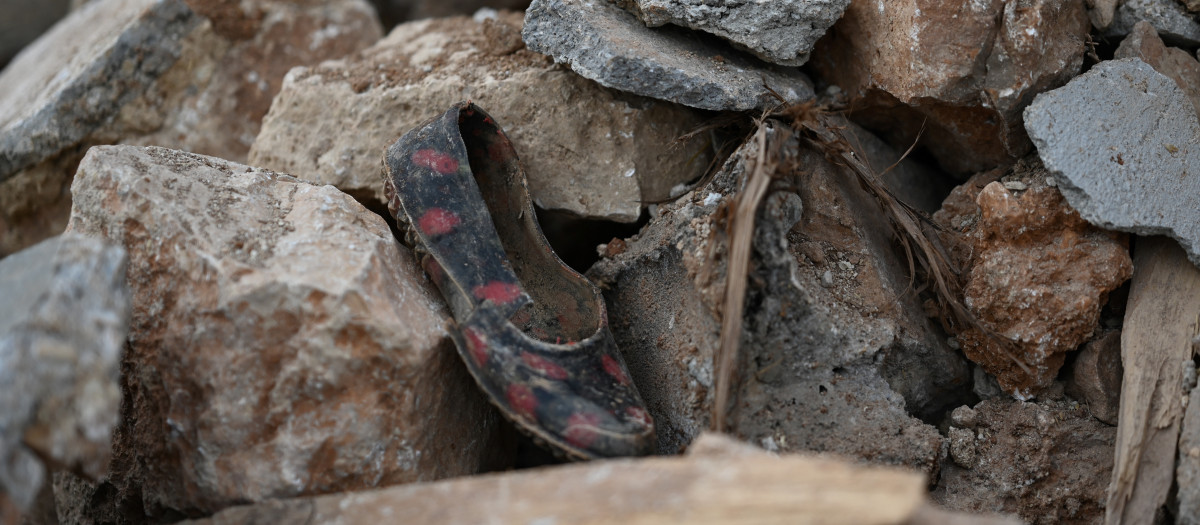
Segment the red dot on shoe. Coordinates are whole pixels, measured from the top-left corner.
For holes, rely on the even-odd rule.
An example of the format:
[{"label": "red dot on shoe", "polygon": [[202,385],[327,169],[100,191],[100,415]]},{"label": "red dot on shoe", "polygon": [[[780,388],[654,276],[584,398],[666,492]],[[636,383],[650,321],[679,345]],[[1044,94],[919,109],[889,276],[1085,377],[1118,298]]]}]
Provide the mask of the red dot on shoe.
[{"label": "red dot on shoe", "polygon": [[604,370],[622,384],[629,384],[629,379],[621,365],[616,359],[609,355],[603,355],[601,359]]},{"label": "red dot on shoe", "polygon": [[568,378],[568,373],[565,369],[545,358],[538,355],[526,352],[522,352],[522,359],[526,365],[548,378],[555,380],[562,380]]},{"label": "red dot on shoe", "polygon": [[629,421],[644,426],[650,424],[650,418],[644,409],[639,407],[631,406],[626,408],[625,413]]},{"label": "red dot on shoe", "polygon": [[476,330],[470,327],[462,329],[465,337],[467,349],[479,366],[484,366],[488,359],[489,355],[486,338]]},{"label": "red dot on shoe", "polygon": [[537,420],[536,416],[537,400],[532,391],[528,386],[520,384],[510,384],[506,390],[506,399],[515,412],[531,420]]},{"label": "red dot on shoe", "polygon": [[451,232],[461,221],[458,215],[451,211],[440,208],[431,208],[422,215],[418,220],[418,225],[423,233],[427,235],[441,235]]},{"label": "red dot on shoe", "polygon": [[598,424],[600,420],[599,414],[578,412],[573,414],[568,418],[567,427],[564,433],[564,436],[568,442],[574,446],[581,448],[587,448],[592,444],[597,436]]},{"label": "red dot on shoe", "polygon": [[520,296],[522,292],[521,288],[516,284],[497,281],[493,281],[485,285],[477,286],[472,290],[473,295],[480,300],[490,300],[495,303],[500,304],[505,304],[510,303]]},{"label": "red dot on shoe", "polygon": [[456,172],[459,165],[458,161],[449,155],[437,151],[432,149],[423,149],[415,151],[411,158],[412,162],[419,166],[425,167],[444,174]]}]

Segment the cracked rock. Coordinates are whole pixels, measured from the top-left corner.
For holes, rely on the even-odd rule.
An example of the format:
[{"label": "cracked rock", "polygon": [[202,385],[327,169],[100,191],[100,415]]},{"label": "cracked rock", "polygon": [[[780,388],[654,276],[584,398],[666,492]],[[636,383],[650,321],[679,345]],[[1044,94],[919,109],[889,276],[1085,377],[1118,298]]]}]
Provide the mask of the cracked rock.
[{"label": "cracked rock", "polygon": [[771,90],[792,103],[811,99],[813,94],[809,80],[798,69],[772,66],[723,45],[715,44],[679,27],[648,28],[633,15],[609,0],[534,0],[527,11],[522,37],[531,51],[550,55],[558,62],[566,63],[574,72],[608,87],[702,109],[744,111],[779,104]]},{"label": "cracked rock", "polygon": [[[800,147],[788,128],[777,124],[767,136],[779,144],[783,165],[805,166],[801,173],[781,173],[800,193],[779,192],[764,202],[756,224],[753,263],[744,319],[737,394],[729,416],[732,433],[752,443],[769,443],[780,451],[827,451],[880,463],[905,465],[933,474],[945,455],[944,440],[934,429],[909,414],[933,414],[962,401],[961,395],[969,386],[969,369],[906,293],[907,269],[891,250],[890,235],[876,204],[849,175],[828,162],[820,152]],[[724,291],[727,240],[718,210],[729,205],[731,189],[744,174],[758,147],[753,140],[737,152],[712,183],[658,209],[656,216],[620,253],[602,259],[588,273],[605,287],[613,332],[656,422],[661,454],[679,451],[708,425],[714,384],[713,356],[719,342],[717,309]]]},{"label": "cracked rock", "polygon": [[1026,111],[1026,126],[1047,169],[1053,174],[1064,196],[1083,218],[1100,227],[1146,235],[1168,235],[1181,243],[1193,264],[1200,264],[1200,177],[1192,175],[1195,166],[1200,165],[1200,121],[1194,111],[1179,111],[1193,106],[1175,82],[1137,58],[1102,62],[1062,88],[1040,95]]},{"label": "cracked rock", "polygon": [[737,0],[707,1],[701,0],[670,1],[666,0],[618,0],[619,4],[637,15],[647,26],[654,27],[672,24],[706,32],[720,37],[766,61],[787,66],[801,66],[806,62],[815,43],[842,14],[851,0],[780,0],[769,2],[748,2]]},{"label": "cracked rock", "polygon": [[[1099,324],[1100,311],[1109,293],[1129,278],[1133,270],[1125,235],[1091,226],[1067,204],[1057,188],[1046,185],[1047,172],[1033,159],[1021,161],[1008,172],[982,173],[953,191],[934,218],[961,242],[952,244],[957,265],[965,270],[964,304],[980,324],[966,327],[957,337],[967,357],[995,376],[1005,393],[1027,400],[1052,384],[1068,353],[1089,339]],[[1002,182],[1020,182],[1025,190],[1010,190]]]},{"label": "cracked rock", "polygon": [[1082,0],[984,1],[909,0],[893,1],[853,0],[843,17],[818,44],[812,63],[823,79],[841,88],[852,101],[852,118],[903,150],[918,138],[945,170],[963,176],[1010,163],[1029,151],[1030,145],[1021,124],[1021,112],[1036,94],[1062,85],[1081,71],[1090,26]]},{"label": "cracked rock", "polygon": [[531,196],[539,207],[588,218],[634,223],[641,214],[642,203],[664,200],[676,185],[699,178],[710,162],[710,149],[704,136],[674,144],[675,139],[702,124],[702,115],[693,109],[609,90],[552,64],[548,58],[525,49],[520,38],[521,14],[502,13],[478,21],[461,17],[413,22],[396,27],[387,38],[352,58],[296,70],[289,74],[250,152],[250,164],[293,174],[314,183],[330,184],[367,202],[384,203],[379,164],[383,149],[397,137],[460,100],[470,98],[494,116],[512,140],[526,169]]},{"label": "cracked rock", "polygon": [[0,164],[0,257],[63,231],[70,211],[70,180],[88,146],[119,143],[166,146],[243,162],[284,74],[292,67],[353,53],[380,38],[379,24],[367,0],[337,0],[332,2],[165,0],[105,0],[85,3],[31,45],[0,73]]},{"label": "cracked rock", "polygon": [[446,331],[450,315],[382,219],[331,186],[315,186],[284,175],[208,157],[155,147],[108,146],[92,148],[81,164],[72,188],[75,199],[69,230],[121,243],[129,252],[128,282],[133,296],[132,324],[124,360],[122,420],[114,437],[112,468],[90,499],[94,507],[131,508],[149,517],[204,515],[233,504],[307,494],[352,490],[471,474],[501,466],[511,460],[498,414],[482,397],[459,360]]},{"label": "cracked rock", "polygon": [[1112,24],[1104,31],[1104,36],[1110,38],[1120,38],[1133,33],[1136,23],[1144,21],[1149,23],[1156,29],[1163,40],[1172,45],[1188,47],[1195,47],[1200,44],[1200,24],[1188,10],[1176,0],[1124,0],[1117,9]]},{"label": "cracked rock", "polygon": [[1185,50],[1166,46],[1152,25],[1144,21],[1140,21],[1134,27],[1131,33],[1121,43],[1114,56],[1115,59],[1130,58],[1138,58],[1150,65],[1158,72],[1173,79],[1189,98],[1196,113],[1200,116],[1200,63]]}]

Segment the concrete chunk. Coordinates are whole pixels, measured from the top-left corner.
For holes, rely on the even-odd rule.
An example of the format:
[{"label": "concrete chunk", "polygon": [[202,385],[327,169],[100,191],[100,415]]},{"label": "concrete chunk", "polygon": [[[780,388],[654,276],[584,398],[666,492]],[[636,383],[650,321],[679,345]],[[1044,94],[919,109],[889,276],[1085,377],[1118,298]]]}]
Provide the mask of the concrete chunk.
[{"label": "concrete chunk", "polygon": [[777,104],[768,87],[792,102],[810,99],[813,95],[808,79],[796,69],[773,67],[724,46],[714,45],[687,31],[675,27],[648,28],[632,14],[623,10],[608,0],[535,0],[527,11],[522,37],[531,50],[553,56],[556,61],[564,62],[576,72],[605,86],[703,109],[744,111]]},{"label": "concrete chunk", "polygon": [[1200,124],[1188,98],[1175,82],[1136,58],[1103,62],[1061,88],[1038,96],[1025,113],[1025,126],[1047,169],[1052,172],[1064,196],[1083,218],[1098,226],[1145,235],[1168,235],[1180,242],[1194,264],[1200,264],[1200,179],[1195,168],[1200,165]]}]

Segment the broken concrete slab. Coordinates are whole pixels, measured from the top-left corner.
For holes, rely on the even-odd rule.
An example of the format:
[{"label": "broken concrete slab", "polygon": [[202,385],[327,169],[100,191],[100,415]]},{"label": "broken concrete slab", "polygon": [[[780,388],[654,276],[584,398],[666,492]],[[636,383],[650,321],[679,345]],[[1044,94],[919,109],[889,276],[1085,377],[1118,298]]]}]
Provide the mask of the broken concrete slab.
[{"label": "broken concrete slab", "polygon": [[250,152],[250,164],[289,173],[317,184],[330,184],[366,202],[384,203],[379,165],[383,150],[400,135],[453,104],[469,97],[495,117],[514,144],[526,170],[531,196],[539,207],[588,218],[630,223],[638,220],[644,203],[665,200],[675,186],[699,178],[711,162],[711,149],[705,137],[674,143],[678,137],[702,125],[704,115],[693,109],[609,90],[555,65],[546,57],[524,49],[520,39],[521,13],[504,12],[480,20],[458,17],[407,23],[395,28],[387,38],[352,58],[290,72]]},{"label": "broken concrete slab", "polygon": [[1157,71],[1173,79],[1189,98],[1198,115],[1200,115],[1200,63],[1185,50],[1165,45],[1152,25],[1144,21],[1139,21],[1128,36],[1123,40],[1114,54],[1114,59],[1131,58],[1138,58],[1150,65]]},{"label": "broken concrete slab", "polygon": [[1179,111],[1193,106],[1175,82],[1136,58],[1102,62],[1061,88],[1038,96],[1025,113],[1026,127],[1047,169],[1052,172],[1064,196],[1083,218],[1098,226],[1145,235],[1167,234],[1181,243],[1193,263],[1200,265],[1200,177],[1194,176],[1194,166],[1200,165],[1200,121],[1194,111]]},{"label": "broken concrete slab", "polygon": [[485,401],[462,365],[446,332],[450,315],[408,253],[397,242],[384,220],[332,186],[314,186],[289,176],[213,158],[155,147],[97,146],[85,157],[73,184],[74,204],[69,230],[121,242],[129,252],[128,282],[133,292],[132,325],[124,361],[124,416],[114,438],[114,463],[89,505],[119,508],[130,504],[145,516],[204,515],[234,504],[296,495],[351,490],[471,474],[509,464],[512,452],[498,413]]},{"label": "broken concrete slab", "polygon": [[1195,47],[1200,44],[1200,24],[1193,15],[1187,12],[1186,8],[1176,0],[1124,0],[1117,9],[1111,25],[1102,34],[1109,38],[1122,38],[1132,33],[1136,24],[1142,21],[1148,22],[1155,28],[1166,43],[1176,46]]},{"label": "broken concrete slab", "polygon": [[1029,152],[1030,144],[1021,126],[1021,111],[1037,93],[1062,85],[1081,71],[1090,26],[1082,0],[1016,2],[997,0],[966,2],[946,0],[909,0],[884,2],[854,0],[839,21],[818,44],[811,64],[824,81],[840,87],[850,101],[851,117],[901,150],[919,140],[947,171],[963,177],[1009,163]]},{"label": "broken concrete slab", "polygon": [[577,73],[608,87],[702,109],[744,111],[773,106],[779,103],[770,90],[793,103],[813,98],[810,81],[796,69],[771,66],[723,45],[715,45],[682,28],[672,27],[648,28],[632,14],[608,0],[534,0],[527,11],[522,36],[529,49],[552,56],[556,61],[565,63]]},{"label": "broken concrete slab", "polygon": [[977,323],[964,326],[956,336],[966,356],[992,374],[1008,394],[1027,400],[1052,385],[1068,353],[1092,337],[1108,294],[1128,279],[1132,271],[1126,235],[1098,228],[1086,222],[1067,203],[1057,188],[1047,183],[1048,174],[1034,156],[1020,161],[1008,170],[981,173],[953,191],[933,220],[944,226],[943,234],[958,267],[964,271],[963,302]]},{"label": "broken concrete slab", "polygon": [[714,34],[768,62],[790,66],[801,66],[807,61],[814,44],[842,15],[851,0],[790,0],[750,3],[735,1],[716,2],[697,0],[674,1],[658,0],[619,0],[618,4],[637,15],[647,26],[654,27],[672,24]]},{"label": "broken concrete slab", "polygon": [[[933,474],[945,455],[943,438],[931,427],[908,414],[931,415],[962,401],[960,394],[969,389],[969,370],[905,291],[908,285],[907,269],[891,249],[890,232],[875,201],[847,174],[828,162],[820,152],[801,147],[786,126],[776,123],[768,136],[780,142],[781,159],[806,167],[802,174],[779,173],[800,190],[799,194],[782,191],[764,203],[756,225],[752,274],[747,296],[736,402],[729,408],[730,431],[746,440],[780,451],[814,450],[835,453],[879,463],[905,465]],[[727,241],[718,210],[726,207],[740,176],[752,165],[758,145],[746,144],[708,186],[698,189],[670,205],[659,206],[647,227],[595,265],[588,273],[605,287],[612,328],[657,425],[661,453],[678,452],[708,425],[713,402],[713,357],[719,341],[717,309],[724,292]]]},{"label": "broken concrete slab", "polygon": [[49,469],[72,469],[96,479],[106,472],[109,461],[112,429],[117,425],[121,398],[119,379],[122,352],[129,327],[130,294],[125,282],[126,251],[93,238],[70,235],[53,238],[0,261],[0,332],[0,424],[0,491],[21,510],[29,510],[40,489],[47,485]]},{"label": "broken concrete slab", "polygon": [[958,446],[973,452],[974,464],[968,468],[957,463],[945,465],[930,498],[945,508],[961,512],[988,512],[1014,514],[1027,523],[1103,523],[1108,480],[1113,464],[1113,453],[1116,429],[1093,419],[1082,405],[1064,400],[1031,403],[998,398],[981,402],[975,406],[976,428],[951,427],[952,435],[963,436]]},{"label": "broken concrete slab", "polygon": [[292,67],[343,56],[375,42],[382,32],[367,0],[339,0],[331,2],[296,2],[280,0],[249,0],[239,3],[172,0],[113,0],[88,2],[66,18],[0,74],[0,147],[0,257],[62,231],[70,212],[70,181],[84,152],[92,145],[120,143],[167,146],[239,161],[243,161],[285,73]]}]

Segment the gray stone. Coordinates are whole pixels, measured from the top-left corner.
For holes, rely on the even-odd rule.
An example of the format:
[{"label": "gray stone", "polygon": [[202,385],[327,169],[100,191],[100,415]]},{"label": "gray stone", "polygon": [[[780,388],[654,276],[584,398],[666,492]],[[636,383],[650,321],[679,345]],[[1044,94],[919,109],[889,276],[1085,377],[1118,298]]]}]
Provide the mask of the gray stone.
[{"label": "gray stone", "polygon": [[1104,36],[1111,38],[1123,37],[1132,33],[1136,22],[1146,21],[1156,28],[1166,44],[1187,47],[1195,47],[1200,44],[1200,23],[1176,0],[1125,0],[1117,9],[1111,25],[1104,31]]},{"label": "gray stone", "polygon": [[767,88],[792,102],[810,99],[813,95],[809,80],[796,69],[773,67],[724,46],[713,45],[679,27],[648,28],[633,15],[608,0],[534,0],[527,11],[522,37],[531,50],[550,55],[558,62],[564,62],[576,72],[605,86],[703,109],[742,111],[771,106],[779,102]]},{"label": "gray stone", "polygon": [[703,112],[675,104],[637,97],[601,86],[554,64],[545,56],[524,49],[520,38],[521,14],[506,12],[478,20],[462,17],[418,21],[397,26],[385,39],[354,57],[290,72],[250,152],[250,164],[288,173],[317,184],[330,184],[366,202],[384,203],[379,164],[383,150],[398,136],[460,100],[470,98],[490,113],[511,139],[526,169],[531,198],[543,209],[567,212],[574,216],[631,223],[638,220],[644,203],[668,199],[672,187],[699,178],[710,164],[711,150],[705,136],[674,144],[678,137],[704,124]]},{"label": "gray stone", "polygon": [[1180,242],[1194,264],[1200,264],[1200,179],[1193,171],[1200,162],[1200,122],[1187,97],[1175,82],[1136,58],[1103,62],[1061,88],[1038,96],[1025,112],[1025,126],[1046,168],[1052,172],[1064,196],[1083,218],[1098,226],[1145,235],[1168,235]]},{"label": "gray stone", "polygon": [[1188,396],[1188,401],[1183,420],[1179,441],[1176,473],[1178,510],[1177,523],[1181,525],[1200,525],[1200,390],[1192,389]]},{"label": "gray stone", "polygon": [[[907,293],[907,269],[891,249],[889,229],[878,208],[850,174],[827,162],[821,153],[800,146],[786,126],[775,124],[767,137],[780,148],[779,163],[805,166],[803,179],[786,179],[798,192],[779,191],[762,203],[756,225],[737,385],[729,416],[730,432],[752,443],[772,443],[779,451],[824,451],[935,472],[945,454],[943,437],[910,414],[928,415],[962,402],[961,391],[969,387],[968,369],[961,357],[945,347],[944,340]],[[728,209],[731,194],[755,156],[757,145],[753,140],[734,155],[712,182],[659,209],[639,235],[626,241],[626,250],[598,261],[588,273],[606,289],[612,329],[658,427],[660,453],[674,453],[688,444],[709,422],[714,387],[713,354],[717,350],[728,246],[717,210]],[[832,282],[822,286],[826,273]]]},{"label": "gray stone", "polygon": [[0,69],[26,45],[48,29],[68,12],[70,2],[66,0],[10,0],[0,3]]},{"label": "gray stone", "polygon": [[87,505],[110,508],[133,506],[156,521],[178,513],[199,516],[238,503],[472,474],[510,464],[512,454],[500,416],[481,395],[461,363],[448,335],[449,313],[407,251],[401,247],[382,218],[331,186],[315,186],[285,175],[209,157],[154,147],[96,146],[85,156],[73,183],[74,203],[69,230],[121,242],[129,252],[128,280],[133,296],[131,328],[123,365],[124,416],[114,435],[112,468]]},{"label": "gray stone", "polygon": [[138,97],[177,61],[181,53],[181,38],[200,21],[183,0],[112,0],[90,3],[74,13],[29,47],[0,74],[0,100],[6,101],[0,108],[0,181],[6,180],[22,169],[44,160],[73,145],[113,118],[124,104]]},{"label": "gray stone", "polygon": [[0,437],[0,492],[27,510],[48,477],[44,461],[57,468],[70,468],[94,478],[104,475],[109,462],[111,433],[118,421],[121,394],[118,383],[122,351],[129,326],[130,300],[125,281],[126,251],[93,238],[72,235],[53,238],[0,261],[0,365]]},{"label": "gray stone", "polygon": [[851,0],[779,0],[768,2],[747,2],[743,0],[689,0],[679,1],[657,0],[618,0],[624,7],[632,11],[650,27],[672,24],[707,32],[728,40],[736,47],[743,49],[764,60],[781,65],[800,66],[807,61],[814,44],[842,15]]},{"label": "gray stone", "polygon": [[1139,21],[1134,27],[1131,33],[1122,42],[1114,54],[1114,59],[1131,58],[1138,58],[1150,65],[1157,71],[1173,79],[1190,99],[1195,110],[1200,116],[1200,63],[1189,53],[1183,49],[1166,46],[1152,25],[1144,21]]},{"label": "gray stone", "polygon": [[1085,344],[1075,359],[1066,386],[1066,392],[1077,400],[1086,404],[1091,414],[1099,420],[1110,425],[1116,425],[1118,421],[1123,369],[1121,361],[1120,332],[1113,330],[1101,334]]}]

